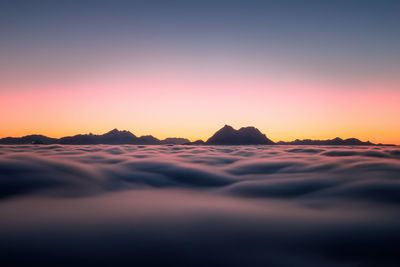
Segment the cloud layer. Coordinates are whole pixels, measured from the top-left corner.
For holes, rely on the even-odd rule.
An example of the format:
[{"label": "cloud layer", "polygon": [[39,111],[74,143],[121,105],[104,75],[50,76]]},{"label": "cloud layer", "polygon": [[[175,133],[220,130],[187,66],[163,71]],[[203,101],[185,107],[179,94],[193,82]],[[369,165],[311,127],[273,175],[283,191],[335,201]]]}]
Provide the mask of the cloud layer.
[{"label": "cloud layer", "polygon": [[148,265],[203,266],[209,265],[244,266],[396,266],[400,260],[397,249],[400,238],[399,212],[400,200],[400,149],[396,147],[362,147],[220,146],[134,146],[130,145],[112,146],[103,145],[91,146],[30,146],[0,146],[0,257],[6,266],[29,265],[53,266],[100,265]]}]

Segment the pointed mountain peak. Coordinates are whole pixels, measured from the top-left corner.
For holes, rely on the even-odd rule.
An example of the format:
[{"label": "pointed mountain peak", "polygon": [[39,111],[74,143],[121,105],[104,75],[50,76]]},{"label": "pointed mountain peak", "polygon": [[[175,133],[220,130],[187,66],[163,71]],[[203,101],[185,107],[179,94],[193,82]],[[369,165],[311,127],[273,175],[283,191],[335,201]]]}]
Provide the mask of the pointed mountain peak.
[{"label": "pointed mountain peak", "polygon": [[223,127],[218,130],[215,134],[232,134],[236,132],[236,131],[233,127],[228,125],[224,125]]},{"label": "pointed mountain peak", "polygon": [[219,131],[236,131],[232,126],[228,125],[224,125]]},{"label": "pointed mountain peak", "polygon": [[106,133],[103,135],[107,135],[116,134],[120,132],[117,128],[115,128]]},{"label": "pointed mountain peak", "polygon": [[102,135],[105,137],[123,137],[128,138],[137,137],[129,131],[125,130],[123,130],[121,131],[116,128]]}]

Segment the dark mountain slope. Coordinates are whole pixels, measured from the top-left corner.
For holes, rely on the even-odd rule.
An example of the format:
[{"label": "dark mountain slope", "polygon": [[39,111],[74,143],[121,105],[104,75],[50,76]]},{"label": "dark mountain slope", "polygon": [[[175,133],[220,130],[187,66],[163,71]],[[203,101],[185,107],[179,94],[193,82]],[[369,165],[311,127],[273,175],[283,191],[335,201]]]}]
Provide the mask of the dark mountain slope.
[{"label": "dark mountain slope", "polygon": [[231,126],[226,125],[219,130],[211,137],[206,141],[206,145],[256,145],[260,144],[265,145],[274,144],[274,142],[269,139],[256,128],[254,127],[243,127],[238,130],[233,129]]}]

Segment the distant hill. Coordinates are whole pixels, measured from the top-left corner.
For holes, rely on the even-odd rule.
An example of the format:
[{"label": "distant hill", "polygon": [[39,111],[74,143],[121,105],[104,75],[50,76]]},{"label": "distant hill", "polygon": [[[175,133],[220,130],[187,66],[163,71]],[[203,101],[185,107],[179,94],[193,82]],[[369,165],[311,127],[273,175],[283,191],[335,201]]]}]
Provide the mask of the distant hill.
[{"label": "distant hill", "polygon": [[111,144],[156,145],[172,144],[176,145],[263,145],[337,145],[341,146],[345,145],[356,146],[368,145],[391,146],[384,144],[374,144],[369,141],[365,142],[355,138],[343,139],[337,137],[333,139],[323,140],[315,140],[307,139],[301,140],[297,139],[289,142],[280,141],[276,143],[269,139],[255,127],[243,127],[237,130],[226,124],[206,141],[199,140],[192,142],[185,138],[168,138],[160,140],[150,135],[147,135],[138,137],[129,131],[114,129],[102,135],[88,134],[81,134],[59,138],[52,138],[41,135],[29,135],[21,137],[8,137],[0,139],[0,144],[63,144],[80,145],[103,144]]},{"label": "distant hill", "polygon": [[12,137],[8,137],[0,139],[0,144],[51,144],[56,142],[58,140],[54,138],[50,138],[42,135],[26,135],[28,136],[18,137],[20,138]]},{"label": "distant hill", "polygon": [[161,144],[174,144],[179,145],[184,144],[190,142],[188,139],[184,138],[177,138],[173,137],[175,138],[167,138],[163,140],[161,140]]},{"label": "distant hill", "polygon": [[355,138],[343,139],[337,137],[333,139],[323,140],[316,140],[306,139],[302,140],[296,139],[295,141],[285,142],[281,141],[276,144],[280,145],[349,145],[353,146],[364,145],[376,145],[369,141],[365,142],[361,141],[360,140]]},{"label": "distant hill", "polygon": [[86,134],[82,135],[82,134],[67,137],[63,137],[58,140],[57,143],[62,144],[139,144],[139,138],[135,136],[135,135],[128,131],[119,131],[118,129],[114,129],[102,135]]},{"label": "distant hill", "polygon": [[58,139],[54,138],[50,138],[42,135],[30,135],[22,137],[17,138],[13,137],[8,137],[0,139],[0,144],[64,144],[79,145],[102,144],[141,144],[146,145],[169,144],[181,144],[189,142],[189,140],[185,138],[167,138],[161,141],[158,139],[150,135],[142,136],[138,137],[130,132],[125,130],[121,131],[117,129],[114,129],[102,135],[88,134],[80,134],[72,136],[63,137]]}]

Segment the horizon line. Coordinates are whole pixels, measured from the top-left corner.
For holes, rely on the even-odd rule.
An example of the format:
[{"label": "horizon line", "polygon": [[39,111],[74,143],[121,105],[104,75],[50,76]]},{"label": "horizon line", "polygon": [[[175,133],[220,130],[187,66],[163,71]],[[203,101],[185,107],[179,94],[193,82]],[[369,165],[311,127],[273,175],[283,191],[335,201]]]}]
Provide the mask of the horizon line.
[{"label": "horizon line", "polygon": [[[20,136],[8,136],[0,137],[0,140],[7,138],[22,138],[28,136],[39,135],[54,139],[60,139],[66,137],[71,137],[79,135],[96,135],[100,136],[115,130],[119,132],[128,132],[134,135],[138,138],[147,136],[151,136],[161,141],[165,140],[169,138],[181,138],[189,140],[190,142],[201,141],[206,141],[211,137],[199,139],[191,139],[186,137],[180,136],[171,136],[163,138],[159,138],[151,134],[137,135],[132,132],[133,131],[127,130],[119,130],[118,128],[114,128],[110,130],[102,133],[94,133],[90,132],[86,133],[80,133],[58,137],[53,137],[40,133],[33,133]],[[305,140],[322,141],[332,140],[336,138],[339,138],[343,140],[346,140],[354,138],[359,140],[363,142],[372,142],[369,140],[363,141],[356,137],[342,138],[337,136],[326,139],[318,139],[306,138],[302,139],[298,138],[295,138],[289,141],[285,141],[279,140],[273,143],[284,142],[293,142],[298,140],[303,141]],[[243,126],[237,129],[248,128],[255,128],[263,134],[266,135],[266,134],[260,131],[257,127],[253,126]],[[388,144],[379,142],[373,145],[390,145],[399,146],[400,144]],[[232,128],[237,131],[235,128],[227,124],[223,124],[225,125],[217,130],[218,131],[227,126]]]}]

